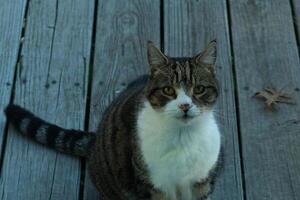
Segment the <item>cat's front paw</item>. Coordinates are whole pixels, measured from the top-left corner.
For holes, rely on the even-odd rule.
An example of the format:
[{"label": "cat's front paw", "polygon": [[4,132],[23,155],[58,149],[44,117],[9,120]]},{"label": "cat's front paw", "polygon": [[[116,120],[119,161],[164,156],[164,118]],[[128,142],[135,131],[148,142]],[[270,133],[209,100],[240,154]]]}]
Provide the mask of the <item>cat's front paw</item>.
[{"label": "cat's front paw", "polygon": [[167,200],[166,195],[165,197],[165,193],[164,195],[163,193],[159,191],[153,191],[155,190],[151,191],[151,200]]},{"label": "cat's front paw", "polygon": [[197,183],[194,185],[193,192],[194,194],[197,198],[197,200],[208,200],[210,199],[209,195],[211,192],[211,185],[209,181],[207,181],[203,183]]}]

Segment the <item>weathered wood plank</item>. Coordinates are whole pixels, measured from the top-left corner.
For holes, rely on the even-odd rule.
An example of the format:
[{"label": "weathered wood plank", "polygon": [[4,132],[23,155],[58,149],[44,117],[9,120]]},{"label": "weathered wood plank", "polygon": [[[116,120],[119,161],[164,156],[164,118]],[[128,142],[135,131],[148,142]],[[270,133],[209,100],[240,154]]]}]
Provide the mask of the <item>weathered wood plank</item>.
[{"label": "weathered wood plank", "polygon": [[[295,27],[296,30],[295,30],[299,41],[300,37],[300,1],[298,0],[292,0],[291,3],[292,1],[292,5],[291,5],[294,12],[292,13],[294,14],[293,17],[294,22],[296,26]],[[297,45],[300,46],[300,44]]]},{"label": "weathered wood plank", "polygon": [[286,0],[258,1],[259,0],[245,1],[238,1],[230,0],[232,23],[232,32],[235,66],[236,66],[240,117],[240,123],[242,138],[245,178],[246,194],[248,200],[266,199],[275,199],[279,200],[294,199],[300,199],[300,162],[299,158],[300,154],[300,138],[299,134],[300,110],[299,106],[279,104],[280,109],[276,112],[269,112],[264,109],[264,103],[250,97],[256,92],[261,90],[265,87],[272,87],[283,90],[291,94],[296,102],[300,102],[299,84],[300,86],[300,66],[295,36],[291,11],[290,2]]},{"label": "weathered wood plank", "polygon": [[0,0],[0,49],[0,149],[2,149],[4,134],[6,122],[3,111],[4,107],[9,103],[12,91],[13,82],[15,69],[17,61],[20,44],[21,35],[27,0],[19,1],[21,0]]},{"label": "weathered wood plank", "polygon": [[[89,126],[90,130],[96,130],[103,112],[108,105],[129,82],[142,74],[147,73],[146,48],[147,40],[152,40],[158,45],[160,41],[160,4],[159,0],[144,0],[146,1],[132,0],[128,1],[124,0],[110,0],[112,1],[99,2],[98,13],[94,66],[90,115],[90,122]],[[86,200],[98,199],[98,194],[87,178],[86,184],[85,197]]]},{"label": "weathered wood plank", "polygon": [[[87,63],[89,63],[94,5],[93,1],[70,0],[58,1],[50,1],[30,0],[24,44],[22,50],[22,61],[18,67],[14,102],[27,108],[43,118],[64,127],[71,128],[83,129],[84,123],[88,68]],[[80,160],[70,156],[63,155],[34,143],[16,133],[14,129],[10,128],[8,134],[8,139],[4,159],[4,163],[0,185],[0,195],[3,200],[20,199],[36,200],[47,199],[78,199],[80,180]]]},{"label": "weathered wood plank", "polygon": [[226,1],[213,0],[207,1],[187,0],[189,1],[180,1],[164,0],[164,19],[165,29],[164,33],[165,43],[165,53],[171,56],[192,56],[203,50],[210,40],[217,39],[218,45],[217,75],[220,85],[221,93],[216,112],[216,116],[219,122],[224,141],[225,158],[224,171],[217,181],[217,186],[212,199],[226,199],[230,200],[237,199],[243,199],[243,194],[241,180],[240,155],[239,154],[237,127],[233,82],[232,70],[229,39],[226,3]]}]

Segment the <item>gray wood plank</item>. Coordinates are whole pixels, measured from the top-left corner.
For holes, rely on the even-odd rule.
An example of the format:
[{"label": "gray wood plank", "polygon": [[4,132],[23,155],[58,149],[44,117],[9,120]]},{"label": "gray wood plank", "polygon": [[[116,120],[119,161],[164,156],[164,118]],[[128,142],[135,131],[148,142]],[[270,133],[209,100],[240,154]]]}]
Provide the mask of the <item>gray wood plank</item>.
[{"label": "gray wood plank", "polygon": [[[94,66],[93,75],[92,94],[91,101],[89,130],[96,130],[101,118],[103,112],[109,104],[131,80],[148,71],[148,67],[146,59],[146,48],[147,40],[153,40],[158,46],[160,41],[160,4],[159,0],[146,0],[142,1],[136,0],[110,0],[112,1],[99,2],[98,13]],[[90,182],[87,175],[85,190],[85,199],[90,200],[99,198],[98,193]]]},{"label": "gray wood plank", "polygon": [[0,28],[1,32],[0,35],[0,149],[2,149],[3,141],[5,133],[4,134],[6,122],[3,111],[4,107],[9,103],[12,91],[13,82],[15,69],[17,61],[20,44],[21,34],[23,25],[23,21],[27,0],[0,0]]},{"label": "gray wood plank", "polygon": [[[27,108],[43,118],[49,121],[67,128],[83,129],[84,123],[88,68],[87,63],[89,63],[94,5],[93,1],[70,0],[58,1],[48,1],[30,0],[24,44],[22,51],[22,61],[18,67],[14,102]],[[16,133],[14,129],[10,128],[8,134],[8,138],[0,184],[0,195],[3,200],[13,200],[70,199],[79,199],[80,174],[80,160],[74,157],[63,155],[34,143]]]},{"label": "gray wood plank", "polygon": [[226,1],[215,0],[199,1],[194,0],[180,1],[165,0],[164,3],[165,51],[169,56],[192,56],[202,51],[210,40],[217,39],[218,47],[218,57],[216,67],[217,75],[220,86],[220,96],[216,110],[216,117],[218,118],[220,129],[223,135],[225,155],[224,170],[217,181],[216,188],[211,199],[220,199],[224,200],[243,199],[240,161],[237,126],[233,81],[228,28]]},{"label": "gray wood plank", "polygon": [[[300,1],[298,0],[291,0],[292,3],[291,4],[292,8],[294,12],[292,13],[294,14],[293,17],[295,25],[295,27],[296,31],[295,29],[298,39],[298,43],[300,38]],[[298,46],[300,46],[299,42],[298,44]]]},{"label": "gray wood plank", "polygon": [[272,87],[283,90],[291,95],[298,104],[300,100],[299,86],[300,84],[300,66],[291,12],[290,1],[286,0],[258,1],[259,0],[247,1],[239,1],[231,0],[230,3],[232,23],[232,33],[235,65],[237,74],[237,78],[240,120],[245,178],[246,194],[248,200],[266,199],[287,200],[300,198],[300,145],[300,137],[299,133],[300,127],[300,106],[279,104],[280,109],[276,112],[269,112],[264,109],[263,102],[252,98],[254,93],[261,90],[265,87]]}]

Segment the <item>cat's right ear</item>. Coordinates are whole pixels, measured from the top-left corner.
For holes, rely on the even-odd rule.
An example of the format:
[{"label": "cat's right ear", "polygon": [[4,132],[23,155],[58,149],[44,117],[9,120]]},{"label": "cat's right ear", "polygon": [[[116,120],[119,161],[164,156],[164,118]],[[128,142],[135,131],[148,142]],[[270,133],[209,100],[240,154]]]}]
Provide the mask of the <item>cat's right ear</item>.
[{"label": "cat's right ear", "polygon": [[147,52],[148,58],[148,62],[151,67],[155,67],[155,68],[166,65],[168,62],[168,58],[155,46],[153,42],[149,41],[148,40]]}]

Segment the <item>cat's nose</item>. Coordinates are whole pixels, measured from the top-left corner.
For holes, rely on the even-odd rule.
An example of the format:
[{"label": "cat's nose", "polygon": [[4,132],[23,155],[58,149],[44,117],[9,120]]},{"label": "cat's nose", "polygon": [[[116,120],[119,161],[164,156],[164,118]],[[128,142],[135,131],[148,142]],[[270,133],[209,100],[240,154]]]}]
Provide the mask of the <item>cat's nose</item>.
[{"label": "cat's nose", "polygon": [[187,103],[183,103],[185,104],[180,104],[179,107],[182,111],[186,113],[191,107],[191,105]]}]

